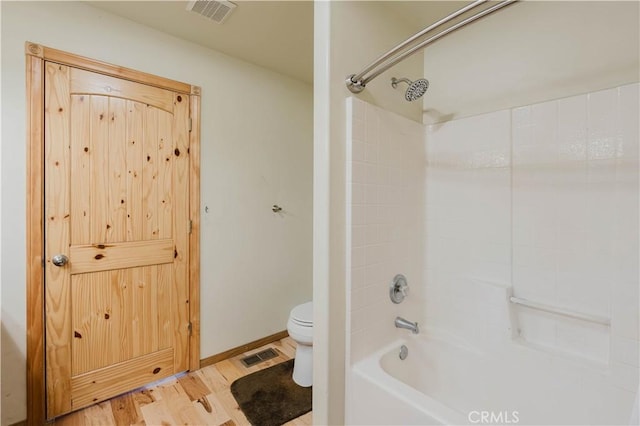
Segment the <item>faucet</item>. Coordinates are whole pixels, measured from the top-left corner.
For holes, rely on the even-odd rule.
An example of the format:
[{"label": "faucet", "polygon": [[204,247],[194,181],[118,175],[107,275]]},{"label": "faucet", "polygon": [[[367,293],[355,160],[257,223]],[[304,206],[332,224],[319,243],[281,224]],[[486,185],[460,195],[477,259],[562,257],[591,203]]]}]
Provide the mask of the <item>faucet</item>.
[{"label": "faucet", "polygon": [[418,322],[411,322],[405,319],[400,317],[396,317],[395,322],[395,326],[398,328],[402,328],[406,329],[411,330],[413,334],[418,334],[419,332]]}]

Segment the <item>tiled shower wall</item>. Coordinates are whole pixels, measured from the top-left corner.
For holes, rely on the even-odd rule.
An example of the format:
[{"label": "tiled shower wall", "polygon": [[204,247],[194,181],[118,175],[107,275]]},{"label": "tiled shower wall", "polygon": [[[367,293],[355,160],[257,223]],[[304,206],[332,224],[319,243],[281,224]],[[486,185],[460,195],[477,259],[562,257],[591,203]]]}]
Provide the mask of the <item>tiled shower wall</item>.
[{"label": "tiled shower wall", "polygon": [[499,111],[491,113],[429,126],[427,130],[428,157],[427,180],[427,261],[423,266],[426,270],[426,294],[425,323],[451,332],[467,339],[478,346],[493,342],[501,336],[507,336],[509,325],[504,290],[511,285],[511,182],[510,111]]},{"label": "tiled shower wall", "polygon": [[[356,99],[349,99],[348,157],[348,229],[352,229],[347,246],[351,251],[348,304],[350,362],[356,361],[381,345],[402,335],[392,325],[396,315],[453,333],[489,351],[500,344],[523,343],[556,365],[593,367],[600,374],[576,375],[581,381],[599,380],[629,394],[637,392],[639,348],[639,188],[638,83],[603,91],[515,108],[424,127]],[[515,296],[612,319],[608,327],[510,305],[506,296],[510,290]],[[388,298],[388,284],[399,271],[408,276],[412,293],[402,305],[392,305]]]},{"label": "tiled shower wall", "polygon": [[[638,95],[638,85],[632,85],[515,109],[512,114],[513,154],[513,290],[522,297],[611,318],[611,328],[577,321],[572,322],[524,309],[520,313],[520,330],[525,339],[602,362],[621,362],[628,356],[633,367],[638,367],[638,351],[631,341],[638,340]],[[624,356],[620,351],[623,347],[629,349]]]},{"label": "tiled shower wall", "polygon": [[[351,229],[347,244],[351,254],[347,270],[350,274],[347,301],[347,317],[350,342],[350,359],[353,363],[383,344],[396,338],[394,320],[400,314],[415,322],[424,306],[422,292],[425,237],[422,231],[426,215],[425,196],[426,147],[424,143],[424,129],[422,125],[354,98],[348,98],[347,103],[348,125],[347,134],[348,200],[347,229]],[[394,305],[389,298],[389,284],[397,273],[404,273],[410,286],[410,295],[402,305]]]},{"label": "tiled shower wall", "polygon": [[[426,323],[446,329],[483,347],[495,337],[513,335],[515,341],[529,345],[558,359],[581,361],[607,372],[608,382],[629,392],[636,392],[638,384],[639,260],[638,83],[612,89],[428,126],[427,217],[427,240]],[[517,297],[611,319],[611,326],[599,325],[517,306],[511,307],[511,321],[487,289],[510,287]]]}]

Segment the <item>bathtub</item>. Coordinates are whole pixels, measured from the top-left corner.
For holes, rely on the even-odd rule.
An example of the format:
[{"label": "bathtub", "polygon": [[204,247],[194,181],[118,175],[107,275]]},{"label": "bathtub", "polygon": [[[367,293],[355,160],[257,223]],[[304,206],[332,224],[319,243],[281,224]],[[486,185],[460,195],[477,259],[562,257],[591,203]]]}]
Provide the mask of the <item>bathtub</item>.
[{"label": "bathtub", "polygon": [[[515,343],[505,345],[489,355],[462,342],[440,337],[436,334],[426,335],[422,334],[396,341],[353,365],[347,380],[347,397],[346,420],[348,424],[361,425],[512,424],[628,424],[632,400],[628,400],[628,393],[616,393],[615,388],[604,384],[607,374],[606,368],[583,365],[573,369],[544,353]],[[400,361],[399,354],[401,345],[407,345],[408,357]]]}]

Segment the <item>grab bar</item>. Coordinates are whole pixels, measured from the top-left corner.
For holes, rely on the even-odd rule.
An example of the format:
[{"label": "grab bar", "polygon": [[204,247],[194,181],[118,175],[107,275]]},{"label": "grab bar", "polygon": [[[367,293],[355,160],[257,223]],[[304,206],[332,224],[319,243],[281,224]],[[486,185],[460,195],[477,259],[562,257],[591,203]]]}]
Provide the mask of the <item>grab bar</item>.
[{"label": "grab bar", "polygon": [[590,314],[574,311],[567,309],[553,306],[512,296],[510,298],[510,302],[516,304],[539,310],[580,320],[599,324],[607,326],[610,326],[611,320],[608,318]]}]

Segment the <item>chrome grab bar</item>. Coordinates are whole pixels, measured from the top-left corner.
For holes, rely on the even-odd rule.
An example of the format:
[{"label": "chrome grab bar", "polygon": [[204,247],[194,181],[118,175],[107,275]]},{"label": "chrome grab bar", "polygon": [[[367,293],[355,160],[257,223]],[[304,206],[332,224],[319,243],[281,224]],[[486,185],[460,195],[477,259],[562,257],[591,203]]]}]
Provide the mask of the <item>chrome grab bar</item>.
[{"label": "chrome grab bar", "polygon": [[510,299],[510,303],[521,305],[526,307],[572,318],[580,320],[599,324],[607,326],[610,326],[611,320],[608,318],[596,315],[584,313],[550,305],[512,296]]}]

